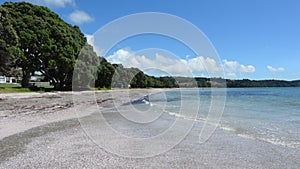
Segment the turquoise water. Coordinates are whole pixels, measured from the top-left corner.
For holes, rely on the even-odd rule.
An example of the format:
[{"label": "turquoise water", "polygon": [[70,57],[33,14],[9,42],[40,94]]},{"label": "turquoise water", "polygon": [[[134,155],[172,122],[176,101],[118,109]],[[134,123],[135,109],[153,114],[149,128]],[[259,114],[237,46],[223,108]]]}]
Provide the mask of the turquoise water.
[{"label": "turquoise water", "polygon": [[[220,123],[220,127],[226,130],[230,130],[242,137],[261,140],[274,144],[295,148],[300,150],[300,88],[294,87],[296,88],[238,88],[216,89],[176,89],[162,92],[162,93],[150,95],[134,103],[138,109],[142,110],[150,107],[154,110],[163,112],[179,118],[184,118],[199,121],[205,121],[210,110],[215,106],[220,106],[223,104],[214,104],[213,98],[220,98],[221,102],[226,97],[224,109]],[[199,107],[196,120],[192,116],[193,112],[198,105]],[[183,106],[183,104],[188,104],[187,106]],[[183,112],[182,107],[185,107]]]},{"label": "turquoise water", "polygon": [[221,122],[221,126],[224,128],[231,129],[240,135],[266,141],[271,143],[290,147],[300,149],[300,88],[240,88],[236,89],[227,89],[227,99],[224,113]]}]

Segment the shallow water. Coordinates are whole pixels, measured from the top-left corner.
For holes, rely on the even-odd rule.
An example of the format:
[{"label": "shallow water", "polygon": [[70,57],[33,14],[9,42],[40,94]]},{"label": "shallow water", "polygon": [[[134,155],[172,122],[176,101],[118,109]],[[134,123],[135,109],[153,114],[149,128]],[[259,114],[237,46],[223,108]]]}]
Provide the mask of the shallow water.
[{"label": "shallow water", "polygon": [[[160,93],[151,95],[134,102],[133,107],[137,110],[146,113],[152,112],[155,110],[157,118],[153,118],[154,121],[164,112],[176,117],[202,121],[207,119],[207,115],[213,111],[215,106],[221,106],[224,98],[224,112],[217,112],[222,113],[222,117],[220,121],[221,128],[233,131],[240,136],[255,139],[262,140],[270,143],[294,148],[300,150],[300,88],[296,87],[294,88],[238,88],[216,89],[177,89],[165,91]],[[215,104],[214,99],[219,99],[219,104]],[[195,117],[195,112],[198,117]]]},{"label": "shallow water", "polygon": [[271,143],[290,147],[300,149],[300,122],[299,124],[300,116],[300,88],[241,88],[239,89],[228,89],[227,94],[227,100],[225,109],[222,120],[222,126],[233,130],[240,135],[266,141]]}]

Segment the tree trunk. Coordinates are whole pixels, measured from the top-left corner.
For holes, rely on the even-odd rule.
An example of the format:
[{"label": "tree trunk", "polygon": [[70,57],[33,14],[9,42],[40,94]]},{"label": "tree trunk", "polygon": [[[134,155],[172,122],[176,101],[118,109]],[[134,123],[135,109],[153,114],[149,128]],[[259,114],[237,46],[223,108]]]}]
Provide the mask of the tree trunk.
[{"label": "tree trunk", "polygon": [[29,84],[31,76],[30,71],[28,71],[24,70],[23,73],[22,81],[21,84],[23,88],[28,88],[30,85]]},{"label": "tree trunk", "polygon": [[61,83],[59,82],[54,82],[53,85],[54,85],[54,89],[57,90],[61,90]]}]

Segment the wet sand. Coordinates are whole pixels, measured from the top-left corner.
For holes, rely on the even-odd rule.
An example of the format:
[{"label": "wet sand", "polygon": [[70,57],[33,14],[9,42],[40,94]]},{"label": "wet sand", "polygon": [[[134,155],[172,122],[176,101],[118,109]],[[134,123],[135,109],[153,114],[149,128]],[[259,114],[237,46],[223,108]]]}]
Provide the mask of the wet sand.
[{"label": "wet sand", "polygon": [[[159,90],[132,90],[130,93],[130,98],[125,98],[127,90],[120,90],[113,93],[105,91],[94,93],[95,97],[91,99],[91,92],[77,92],[74,100],[71,93],[66,92],[58,93],[32,94],[0,94],[0,168],[279,168],[300,168],[300,152],[292,149],[248,138],[241,137],[230,131],[226,131],[221,129],[217,129],[210,139],[206,142],[202,144],[198,143],[198,138],[203,123],[197,122],[184,140],[167,152],[152,157],[144,158],[128,158],[119,156],[106,151],[89,138],[81,126],[77,116],[81,119],[93,120],[93,113],[99,109],[111,111],[104,112],[107,119],[117,119],[118,114],[110,108],[141,97],[150,93],[157,92]],[[123,128],[119,128],[123,131],[129,130],[130,126],[124,126],[122,122],[114,120],[115,125],[123,126]],[[146,128],[142,128],[137,132],[142,133],[149,132]],[[75,108],[80,113],[74,113]],[[112,142],[116,140],[108,140]]]}]

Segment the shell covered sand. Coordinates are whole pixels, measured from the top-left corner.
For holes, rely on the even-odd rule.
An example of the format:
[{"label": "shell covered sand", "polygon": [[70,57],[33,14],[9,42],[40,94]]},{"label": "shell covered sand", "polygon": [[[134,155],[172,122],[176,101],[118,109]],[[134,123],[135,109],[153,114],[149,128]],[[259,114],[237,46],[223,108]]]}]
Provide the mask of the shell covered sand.
[{"label": "shell covered sand", "polygon": [[[86,134],[80,125],[77,117],[82,118],[88,114],[87,112],[93,112],[100,107],[108,109],[116,104],[123,104],[129,101],[123,96],[127,94],[125,90],[114,91],[113,98],[111,93],[107,91],[95,92],[95,99],[87,99],[92,94],[89,92],[82,92],[74,93],[81,96],[75,103],[77,108],[83,107],[79,112],[86,112],[82,114],[78,113],[74,113],[74,101],[71,93],[17,94],[19,95],[12,94],[0,95],[0,161],[0,168],[300,168],[300,164],[297,160],[300,154],[294,150],[251,139],[239,137],[235,133],[218,129],[208,141],[203,144],[197,142],[202,123],[196,123],[194,127],[187,137],[179,144],[170,150],[162,154],[148,158],[129,158],[121,157],[106,151],[92,141]],[[154,91],[142,90],[133,90],[131,96],[132,99],[140,98]],[[106,113],[107,118],[114,118],[116,112]],[[146,132],[142,128],[139,132]],[[99,107],[95,106],[96,101]]]}]

